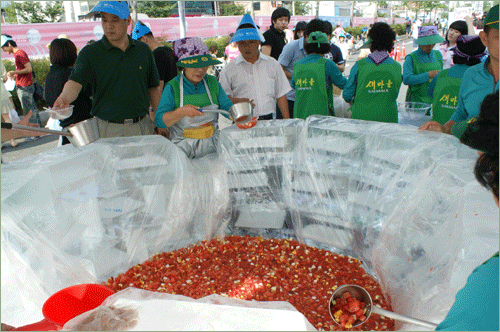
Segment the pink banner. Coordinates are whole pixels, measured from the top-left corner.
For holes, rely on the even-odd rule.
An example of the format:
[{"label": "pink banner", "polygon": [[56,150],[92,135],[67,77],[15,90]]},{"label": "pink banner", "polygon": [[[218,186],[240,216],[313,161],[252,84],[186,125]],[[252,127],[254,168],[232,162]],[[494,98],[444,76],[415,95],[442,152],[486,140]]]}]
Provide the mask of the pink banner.
[{"label": "pink banner", "polygon": [[[376,20],[372,17],[373,18],[354,17],[353,20],[353,25],[354,27],[358,26],[363,25],[363,26],[373,24]],[[394,24],[404,24],[407,20],[403,18],[390,18],[378,17],[376,22],[385,22],[391,25]]]},{"label": "pink banner", "polygon": [[[65,34],[74,42],[78,49],[83,48],[90,39],[97,40],[102,38],[103,32],[100,21],[89,21],[85,22],[57,23],[23,24],[1,24],[1,33],[11,35],[16,42],[19,48],[25,51],[31,57],[39,57],[48,55],[48,49],[46,45],[61,34]],[[197,36],[203,38],[222,36],[226,36],[235,31],[241,16],[222,16],[217,17],[186,17],[186,37],[193,37]],[[180,38],[180,22],[178,17],[174,18],[155,18],[140,20],[150,27],[155,37],[159,37],[160,40],[174,40]],[[263,32],[267,30],[271,23],[270,16],[256,16],[255,21]],[[314,16],[293,16],[288,27],[293,28],[298,21],[308,21],[314,18]],[[1,55],[2,59],[14,58],[2,51]],[[132,26],[129,26],[129,34],[132,30]]]}]

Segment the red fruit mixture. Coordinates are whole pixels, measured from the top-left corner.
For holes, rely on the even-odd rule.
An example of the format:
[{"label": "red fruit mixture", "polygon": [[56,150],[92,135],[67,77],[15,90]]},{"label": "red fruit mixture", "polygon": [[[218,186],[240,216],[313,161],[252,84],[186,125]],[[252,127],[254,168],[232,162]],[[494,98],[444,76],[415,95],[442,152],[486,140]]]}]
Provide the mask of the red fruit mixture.
[{"label": "red fruit mixture", "polygon": [[[297,240],[265,239],[261,237],[239,236],[229,236],[221,240],[203,241],[197,244],[171,252],[158,254],[141,264],[134,266],[124,273],[108,280],[107,285],[115,291],[119,291],[128,287],[134,287],[154,291],[183,295],[196,299],[216,293],[225,296],[247,300],[268,301],[287,301],[303,314],[317,330],[346,330],[341,326],[335,323],[329,313],[329,303],[333,290],[344,284],[354,284],[364,287],[370,294],[375,303],[385,309],[391,310],[390,304],[384,299],[379,284],[361,268],[361,261],[348,256],[333,254],[328,251],[301,244]],[[372,314],[366,323],[350,330],[394,330],[394,320]]]},{"label": "red fruit mixture", "polygon": [[367,319],[365,315],[367,311],[366,304],[351,296],[350,292],[344,292],[341,297],[334,300],[332,304],[332,311],[335,321],[340,324],[344,328],[352,328],[353,325],[363,322]]}]

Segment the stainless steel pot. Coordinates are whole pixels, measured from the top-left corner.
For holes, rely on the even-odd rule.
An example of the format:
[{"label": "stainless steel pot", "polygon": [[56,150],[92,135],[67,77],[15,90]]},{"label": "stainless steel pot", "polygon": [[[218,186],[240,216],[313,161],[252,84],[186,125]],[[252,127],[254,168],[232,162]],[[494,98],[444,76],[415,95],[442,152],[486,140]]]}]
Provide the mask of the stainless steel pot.
[{"label": "stainless steel pot", "polygon": [[219,113],[228,115],[236,123],[240,124],[247,123],[251,121],[253,117],[253,107],[251,103],[247,102],[242,102],[234,104],[228,111],[218,109],[217,110],[201,109],[199,110],[205,113],[208,112]]},{"label": "stainless steel pot", "polygon": [[81,147],[91,143],[99,139],[99,133],[96,118],[91,118],[71,125],[67,130],[60,131],[34,127],[28,126],[17,125],[10,123],[1,123],[1,129],[18,129],[27,131],[45,133],[66,136],[74,146]]}]

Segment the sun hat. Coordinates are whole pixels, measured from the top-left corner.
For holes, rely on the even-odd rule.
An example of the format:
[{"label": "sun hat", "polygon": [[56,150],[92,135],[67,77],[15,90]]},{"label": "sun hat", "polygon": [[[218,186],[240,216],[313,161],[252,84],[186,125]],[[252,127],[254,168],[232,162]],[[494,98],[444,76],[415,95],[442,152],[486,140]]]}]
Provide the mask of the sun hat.
[{"label": "sun hat", "polygon": [[1,39],[0,43],[1,45],[0,47],[6,46],[4,45],[10,40],[14,40],[10,37],[8,37],[4,35],[1,35]]},{"label": "sun hat", "polygon": [[461,142],[475,149],[495,156],[499,156],[499,104],[498,100],[499,96],[498,91],[496,93],[488,95],[485,97],[481,105],[480,115],[471,119],[456,123],[452,128],[452,134],[460,139]]},{"label": "sun hat", "polygon": [[497,4],[489,10],[485,17],[484,25],[498,30],[499,28],[499,5]]},{"label": "sun hat", "polygon": [[100,1],[92,9],[89,13],[100,12],[104,12],[116,15],[121,19],[126,19],[130,16],[130,12],[127,1]]},{"label": "sun hat", "polygon": [[[238,27],[232,38],[230,42],[235,42],[249,40],[257,40],[263,42],[265,41],[265,39],[252,18],[249,14],[245,14],[242,18],[238,24]],[[243,24],[247,25],[248,24],[255,28],[240,28]]]},{"label": "sun hat", "polygon": [[468,60],[471,58],[481,59],[486,53],[486,47],[482,43],[478,35],[462,35],[457,38],[456,42],[456,46],[452,49],[455,55]]},{"label": "sun hat", "polygon": [[150,28],[146,25],[140,21],[138,21],[135,26],[132,33],[132,39],[137,40],[141,38],[143,36],[151,32]]},{"label": "sun hat", "polygon": [[359,48],[362,49],[368,49],[370,48],[370,44],[371,44],[373,40],[371,38],[367,38],[367,41]]},{"label": "sun hat", "polygon": [[418,29],[418,38],[416,41],[417,44],[421,46],[430,45],[440,43],[445,41],[445,39],[438,34],[438,30],[437,26],[419,26]]},{"label": "sun hat", "polygon": [[213,65],[220,64],[221,62],[210,55],[209,50],[206,44],[198,37],[189,37],[176,40],[172,43],[173,47],[174,54],[178,59],[177,66],[181,67],[194,68],[198,68],[207,67]]}]

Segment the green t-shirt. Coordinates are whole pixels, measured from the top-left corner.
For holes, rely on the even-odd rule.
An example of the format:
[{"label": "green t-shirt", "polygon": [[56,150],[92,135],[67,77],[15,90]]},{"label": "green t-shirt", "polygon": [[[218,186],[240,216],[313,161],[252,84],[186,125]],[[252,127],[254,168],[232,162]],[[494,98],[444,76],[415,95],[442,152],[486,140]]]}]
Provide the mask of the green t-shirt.
[{"label": "green t-shirt", "polygon": [[101,119],[109,121],[121,121],[146,115],[150,104],[148,90],[159,85],[159,77],[152,53],[148,46],[129,37],[129,45],[125,51],[111,45],[104,35],[103,38],[95,43],[85,46],[79,53],[74,70],[69,79],[81,84],[88,83],[92,88],[92,96],[93,102],[91,114]]}]

